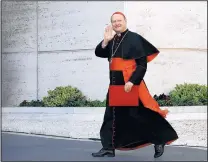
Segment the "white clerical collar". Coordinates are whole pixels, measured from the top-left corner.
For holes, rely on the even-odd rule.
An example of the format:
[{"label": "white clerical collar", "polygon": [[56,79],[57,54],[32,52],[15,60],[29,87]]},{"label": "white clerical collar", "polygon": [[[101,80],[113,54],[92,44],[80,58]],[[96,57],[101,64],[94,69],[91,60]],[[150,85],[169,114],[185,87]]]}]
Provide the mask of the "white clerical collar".
[{"label": "white clerical collar", "polygon": [[120,37],[121,35],[121,33],[119,33],[116,35]]}]

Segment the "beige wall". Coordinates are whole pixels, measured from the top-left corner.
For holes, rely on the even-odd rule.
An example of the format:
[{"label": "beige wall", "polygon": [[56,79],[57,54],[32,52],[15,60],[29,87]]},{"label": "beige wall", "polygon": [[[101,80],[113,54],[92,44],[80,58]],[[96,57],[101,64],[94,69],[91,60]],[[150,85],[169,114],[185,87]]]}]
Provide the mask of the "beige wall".
[{"label": "beige wall", "polygon": [[151,94],[167,92],[173,88],[176,84],[180,84],[186,82],[190,83],[207,84],[207,2],[198,2],[184,1],[186,2],[172,1],[168,2],[162,1],[161,2],[157,1],[154,2],[150,1],[144,2],[126,1],[124,4],[124,11],[127,17],[129,28],[143,36],[158,48],[161,52],[159,56],[151,63],[149,64],[147,73],[145,78]]},{"label": "beige wall", "polygon": [[76,1],[30,1],[3,1],[2,31],[3,45],[2,62],[3,71],[2,78],[3,106],[13,106],[17,105],[24,100],[31,100],[42,99],[42,97],[47,95],[47,91],[53,89],[58,86],[64,86],[71,85],[79,88],[86,95],[94,99],[96,98],[103,99],[106,92],[100,93],[101,91],[105,91],[108,84],[108,72],[106,60],[101,60],[95,57],[94,53],[94,49],[97,44],[103,37],[104,28],[109,22],[111,13],[115,10],[123,11],[123,2]]},{"label": "beige wall", "polygon": [[47,91],[53,89],[58,86],[65,86],[70,85],[78,87],[87,96],[92,99],[97,99],[104,100],[109,82],[109,77],[108,64],[106,59],[100,59],[94,56],[94,49],[103,37],[104,27],[109,24],[110,17],[113,12],[118,10],[124,12],[128,19],[128,24],[130,29],[139,33],[160,49],[161,53],[153,62],[149,64],[145,80],[152,95],[167,92],[177,84],[186,82],[203,84],[207,84],[207,31],[206,2],[155,2],[117,1],[111,2],[107,1],[103,2],[97,1],[47,1],[41,2],[33,1],[21,1],[15,2],[5,0],[2,4],[2,15],[2,73],[2,106],[13,106],[17,105],[24,100],[35,100],[47,95]]},{"label": "beige wall", "polygon": [[185,1],[187,2],[174,1],[164,2],[166,1],[156,2],[158,1],[153,2],[149,1],[145,2],[141,2],[125,2],[125,7],[124,11],[127,16],[128,20],[128,24],[131,29],[140,34],[151,40],[151,42],[155,44],[158,48],[180,48],[185,49],[183,48],[200,49],[207,49],[207,2],[197,2]]}]

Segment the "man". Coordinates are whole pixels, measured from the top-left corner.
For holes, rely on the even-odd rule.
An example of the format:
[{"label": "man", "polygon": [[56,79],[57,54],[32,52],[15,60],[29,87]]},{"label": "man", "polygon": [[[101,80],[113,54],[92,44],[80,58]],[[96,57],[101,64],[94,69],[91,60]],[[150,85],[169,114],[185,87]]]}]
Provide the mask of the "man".
[{"label": "man", "polygon": [[125,15],[120,12],[115,12],[111,17],[111,21],[112,27],[108,26],[105,30],[104,34],[104,38],[97,46],[95,50],[95,56],[103,58],[107,58],[109,62],[110,74],[110,83],[107,95],[106,109],[102,126],[100,132],[101,141],[103,148],[99,151],[91,155],[95,157],[101,157],[106,156],[111,157],[115,157],[115,149],[120,150],[130,150],[140,148],[154,143],[155,152],[154,157],[157,158],[163,154],[165,144],[169,144],[178,138],[177,134],[168,122],[164,119],[169,111],[165,110],[161,110],[158,104],[150,94],[143,79],[147,68],[147,63],[153,60],[159,53],[158,49],[137,33],[131,32],[127,27],[127,21]]}]

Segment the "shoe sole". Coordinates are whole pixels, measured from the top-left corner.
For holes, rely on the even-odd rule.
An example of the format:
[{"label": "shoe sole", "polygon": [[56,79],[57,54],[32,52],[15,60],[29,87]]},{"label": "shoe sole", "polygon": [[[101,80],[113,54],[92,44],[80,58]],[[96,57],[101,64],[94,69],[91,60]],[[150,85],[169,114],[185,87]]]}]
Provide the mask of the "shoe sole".
[{"label": "shoe sole", "polygon": [[106,155],[104,156],[111,157],[115,157],[115,155]]},{"label": "shoe sole", "polygon": [[154,156],[154,158],[158,158],[162,156],[164,152],[162,154],[158,156]]},{"label": "shoe sole", "polygon": [[91,155],[94,157],[115,157],[115,155],[111,155],[107,154],[105,155],[95,156]]}]

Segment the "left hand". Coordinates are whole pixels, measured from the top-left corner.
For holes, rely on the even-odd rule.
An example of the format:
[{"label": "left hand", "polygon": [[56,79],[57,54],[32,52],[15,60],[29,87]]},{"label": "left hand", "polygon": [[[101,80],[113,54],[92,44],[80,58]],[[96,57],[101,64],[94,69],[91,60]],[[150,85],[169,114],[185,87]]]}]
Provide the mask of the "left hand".
[{"label": "left hand", "polygon": [[129,82],[126,83],[124,87],[125,92],[130,92],[132,88],[133,84],[133,83],[129,81]]}]

